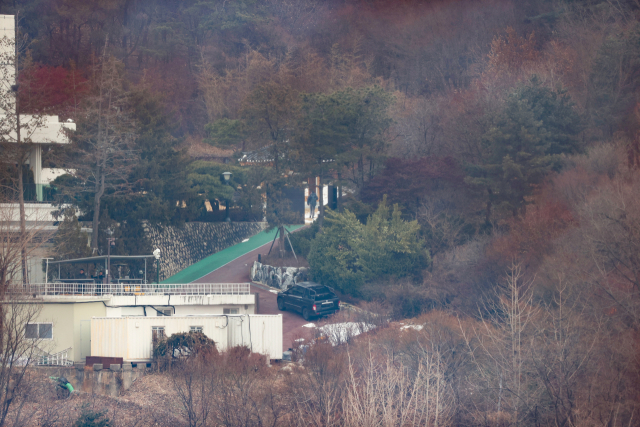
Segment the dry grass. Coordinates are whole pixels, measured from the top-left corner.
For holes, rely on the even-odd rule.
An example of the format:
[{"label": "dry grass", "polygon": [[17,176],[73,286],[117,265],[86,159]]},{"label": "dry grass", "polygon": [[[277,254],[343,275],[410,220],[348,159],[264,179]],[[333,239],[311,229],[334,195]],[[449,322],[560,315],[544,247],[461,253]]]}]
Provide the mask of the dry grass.
[{"label": "dry grass", "polygon": [[[168,379],[161,375],[149,375],[138,379],[127,392],[117,398],[83,392],[74,392],[68,399],[62,400],[57,399],[53,382],[48,377],[50,372],[43,370],[34,371],[22,388],[24,404],[19,417],[24,421],[19,425],[31,427],[41,426],[52,427],[63,427],[72,426],[80,414],[83,406],[87,406],[93,412],[106,412],[106,416],[110,419],[113,427],[181,426],[185,423],[174,415],[175,411],[172,406],[176,404]],[[11,414],[11,421],[18,415],[14,410]],[[13,421],[6,425],[14,425]]]}]

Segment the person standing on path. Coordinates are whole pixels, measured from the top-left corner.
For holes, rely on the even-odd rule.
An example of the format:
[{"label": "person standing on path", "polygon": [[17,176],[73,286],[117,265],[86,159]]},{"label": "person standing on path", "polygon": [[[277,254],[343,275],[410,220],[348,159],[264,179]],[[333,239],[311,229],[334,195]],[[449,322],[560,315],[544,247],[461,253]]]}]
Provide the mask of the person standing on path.
[{"label": "person standing on path", "polygon": [[317,203],[318,197],[314,191],[308,196],[307,201],[308,206],[309,204],[310,210],[310,218],[314,219],[313,218],[315,214],[315,208]]}]

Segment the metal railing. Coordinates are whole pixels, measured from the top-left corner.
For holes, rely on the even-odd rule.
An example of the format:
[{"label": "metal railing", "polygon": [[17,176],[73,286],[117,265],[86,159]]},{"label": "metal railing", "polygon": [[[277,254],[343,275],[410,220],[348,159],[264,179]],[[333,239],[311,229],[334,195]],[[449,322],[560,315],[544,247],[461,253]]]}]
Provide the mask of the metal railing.
[{"label": "metal railing", "polygon": [[178,284],[99,284],[83,282],[76,282],[72,283],[44,283],[24,285],[15,285],[8,287],[11,295],[58,296],[122,296],[133,295],[137,296],[146,295],[247,295],[251,293],[250,283],[200,283]]},{"label": "metal railing", "polygon": [[68,355],[71,348],[66,349],[61,351],[53,354],[45,354],[41,356],[37,359],[35,364],[39,366],[68,366],[73,365],[73,361],[69,360]]}]

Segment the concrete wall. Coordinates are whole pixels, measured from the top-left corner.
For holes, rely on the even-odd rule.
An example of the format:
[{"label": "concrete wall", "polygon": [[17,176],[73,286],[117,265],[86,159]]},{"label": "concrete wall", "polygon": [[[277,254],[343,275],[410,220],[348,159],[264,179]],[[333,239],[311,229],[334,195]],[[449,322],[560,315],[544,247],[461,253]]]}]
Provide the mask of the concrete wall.
[{"label": "concrete wall", "polygon": [[145,224],[145,231],[153,246],[161,249],[162,255],[160,266],[160,275],[162,281],[187,267],[219,251],[236,244],[264,230],[266,223],[235,222],[227,223],[205,223],[193,222],[186,224],[182,227],[156,227]]}]

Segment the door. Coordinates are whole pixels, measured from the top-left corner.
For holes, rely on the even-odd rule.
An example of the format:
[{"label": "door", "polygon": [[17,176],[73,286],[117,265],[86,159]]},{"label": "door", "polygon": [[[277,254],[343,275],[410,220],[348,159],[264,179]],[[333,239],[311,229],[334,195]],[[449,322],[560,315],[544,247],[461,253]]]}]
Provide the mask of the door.
[{"label": "door", "polygon": [[292,309],[297,311],[300,312],[302,311],[302,300],[303,292],[302,288],[298,287],[299,286],[295,286],[291,289],[289,297],[289,302]]},{"label": "door", "polygon": [[91,320],[80,320],[80,361],[85,361],[87,356],[91,356]]}]

